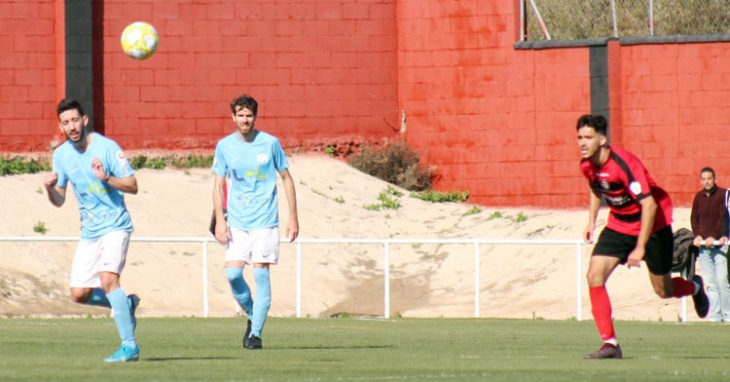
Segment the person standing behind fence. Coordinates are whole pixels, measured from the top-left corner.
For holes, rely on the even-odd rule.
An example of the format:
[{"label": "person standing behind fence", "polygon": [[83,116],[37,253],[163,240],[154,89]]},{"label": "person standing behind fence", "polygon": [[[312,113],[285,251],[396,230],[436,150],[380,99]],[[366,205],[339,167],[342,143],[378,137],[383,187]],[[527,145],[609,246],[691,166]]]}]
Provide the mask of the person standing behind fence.
[{"label": "person standing behind fence", "polygon": [[610,208],[608,221],[595,244],[586,275],[594,320],[604,345],[597,351],[583,356],[588,359],[622,358],[622,351],[618,343],[612,320],[612,307],[605,285],[609,277],[619,264],[627,264],[628,268],[638,268],[644,260],[649,270],[649,278],[655,292],[659,297],[666,298],[692,295],[698,317],[706,316],[709,303],[702,286],[702,278],[696,274],[691,282],[680,277],[671,278],[671,272],[673,253],[672,204],[668,194],[658,186],[638,158],[631,153],[608,145],[606,118],[600,115],[582,115],[577,122],[577,139],[581,156],[580,169],[589,182],[589,220],[584,233],[585,242],[593,242],[597,216],[602,197]]},{"label": "person standing behind fence", "polygon": [[57,109],[59,128],[68,139],[53,151],[53,170],[44,178],[44,184],[50,203],[59,208],[65,203],[67,184],[71,182],[80,209],[81,227],[81,238],[72,262],[70,286],[72,300],[81,303],[112,308],[114,318],[122,344],[115,353],[106,358],[104,362],[125,362],[139,360],[139,350],[134,331],[136,326],[135,311],[140,300],[136,295],[126,295],[120,285],[120,275],[124,267],[130,236],[133,229],[131,219],[124,202],[124,193],[137,194],[138,188],[134,171],[117,143],[99,134],[87,130],[89,119],[78,100],[64,99],[59,102]]},{"label": "person standing behind fence", "polygon": [[[249,318],[243,340],[243,347],[249,349],[262,349],[261,335],[271,302],[271,290],[269,270],[271,264],[277,264],[279,255],[279,229],[276,173],[281,177],[289,208],[286,236],[291,241],[295,240],[299,232],[298,216],[294,182],[289,172],[285,154],[277,138],[254,128],[257,114],[257,101],[248,95],[242,95],[231,102],[230,107],[236,131],[223,138],[217,143],[212,170],[215,176],[213,192],[213,201],[216,220],[214,232],[217,241],[225,246],[225,269],[234,297]],[[257,294],[253,300],[248,285],[243,277],[243,269],[246,264],[252,264]],[[223,186],[227,175],[231,178],[231,186],[225,207],[223,200]],[[223,211],[227,208],[227,221]]]},{"label": "person standing behind fence", "polygon": [[[726,244],[728,240],[728,211],[726,203],[726,189],[717,186],[715,172],[711,167],[704,167],[700,173],[700,182],[703,189],[696,194],[693,201],[691,213],[691,227],[695,236],[694,245],[699,247],[699,261],[706,286],[706,290],[709,300],[709,320],[717,322],[724,321],[730,321],[730,283],[728,279],[728,248]],[[713,245],[716,239],[720,245],[718,246]]]}]

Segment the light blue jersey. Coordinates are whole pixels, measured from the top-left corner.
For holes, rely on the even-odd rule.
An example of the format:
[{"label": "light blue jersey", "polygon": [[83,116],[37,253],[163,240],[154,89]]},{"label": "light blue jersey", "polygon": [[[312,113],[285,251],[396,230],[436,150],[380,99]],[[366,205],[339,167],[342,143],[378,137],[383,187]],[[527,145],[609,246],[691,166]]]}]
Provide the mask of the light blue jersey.
[{"label": "light blue jersey", "polygon": [[286,170],[288,166],[285,154],[277,138],[269,134],[259,131],[252,142],[245,142],[237,131],[221,139],[216,146],[214,162],[211,171],[215,174],[225,177],[229,176],[231,180],[231,186],[227,200],[228,222],[230,227],[246,231],[278,226],[278,202],[276,184],[276,173]]},{"label": "light blue jersey", "polygon": [[99,134],[91,133],[87,139],[92,139],[84,153],[79,152],[72,143],[68,140],[57,148],[53,154],[53,171],[58,174],[57,186],[65,187],[70,180],[80,209],[81,229],[81,239],[95,239],[111,231],[133,231],[132,223],[124,202],[123,192],[115,189],[98,179],[94,175],[91,165],[93,158],[99,158],[105,169],[110,176],[122,178],[133,175],[134,171],[120,147],[113,141]]}]

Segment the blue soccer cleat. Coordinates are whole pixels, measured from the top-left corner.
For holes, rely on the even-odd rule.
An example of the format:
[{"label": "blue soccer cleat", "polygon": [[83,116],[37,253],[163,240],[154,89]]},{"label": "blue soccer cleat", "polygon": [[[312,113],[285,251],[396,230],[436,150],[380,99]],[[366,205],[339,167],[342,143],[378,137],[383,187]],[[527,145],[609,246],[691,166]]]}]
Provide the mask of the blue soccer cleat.
[{"label": "blue soccer cleat", "polygon": [[121,362],[125,362],[138,361],[140,352],[138,347],[133,348],[122,345],[117,350],[114,354],[106,358],[103,362],[112,363]]},{"label": "blue soccer cleat", "polygon": [[135,315],[136,309],[137,308],[139,304],[141,299],[136,294],[132,294],[128,296],[127,295],[127,300],[130,312],[133,330],[136,330],[136,326],[137,322]]}]

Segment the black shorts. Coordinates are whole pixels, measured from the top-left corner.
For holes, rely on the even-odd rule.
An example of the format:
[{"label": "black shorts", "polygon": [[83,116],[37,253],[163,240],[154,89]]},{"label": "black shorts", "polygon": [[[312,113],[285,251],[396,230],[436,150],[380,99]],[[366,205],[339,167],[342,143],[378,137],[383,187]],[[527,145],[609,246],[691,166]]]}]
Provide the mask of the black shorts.
[{"label": "black shorts", "polygon": [[[646,262],[650,272],[656,275],[663,275],[671,272],[673,255],[673,233],[670,225],[650,235],[647,243],[644,260]],[[610,256],[619,258],[621,264],[625,264],[631,251],[636,247],[637,237],[621,233],[608,228],[605,228],[600,235],[592,253],[593,256],[600,255]]]}]

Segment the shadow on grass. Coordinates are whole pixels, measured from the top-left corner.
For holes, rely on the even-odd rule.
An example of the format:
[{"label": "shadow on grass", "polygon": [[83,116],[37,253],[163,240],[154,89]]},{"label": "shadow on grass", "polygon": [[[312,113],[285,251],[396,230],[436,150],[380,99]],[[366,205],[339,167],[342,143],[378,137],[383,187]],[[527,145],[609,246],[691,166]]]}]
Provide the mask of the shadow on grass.
[{"label": "shadow on grass", "polygon": [[275,348],[268,348],[274,350],[331,350],[354,349],[380,349],[395,348],[391,345],[369,345],[347,346],[323,346],[312,345],[310,346],[298,346]]},{"label": "shadow on grass", "polygon": [[179,361],[204,360],[236,360],[240,358],[234,357],[213,357],[215,356],[207,357],[187,357],[181,356],[179,357],[159,357],[141,358],[140,361],[143,362],[156,362]]}]

